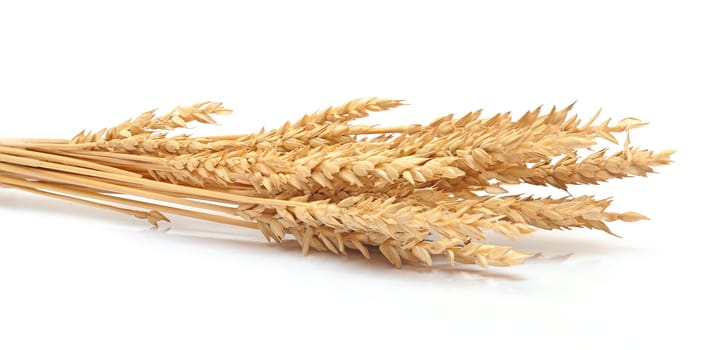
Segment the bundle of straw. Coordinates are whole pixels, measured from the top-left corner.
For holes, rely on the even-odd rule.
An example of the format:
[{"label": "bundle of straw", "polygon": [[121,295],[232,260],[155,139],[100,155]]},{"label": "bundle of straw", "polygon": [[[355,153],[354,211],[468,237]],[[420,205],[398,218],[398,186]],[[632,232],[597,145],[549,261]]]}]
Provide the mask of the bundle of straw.
[{"label": "bundle of straw", "polygon": [[292,235],[306,254],[310,249],[344,255],[351,248],[369,257],[369,247],[375,247],[397,268],[405,261],[433,265],[432,255],[444,255],[453,263],[504,266],[519,264],[532,255],[504,246],[486,244],[486,231],[513,238],[541,229],[593,228],[611,233],[606,223],[613,220],[638,221],[646,218],[635,212],[615,213],[606,211],[611,200],[598,200],[590,196],[554,198],[508,195],[503,186],[525,183],[566,189],[569,184],[596,184],[611,179],[645,175],[653,171],[652,167],[669,164],[672,151],[655,152],[631,147],[628,135],[620,151],[609,154],[605,149],[593,150],[600,138],[617,144],[616,135],[646,124],[630,117],[614,124],[609,120],[596,124],[597,115],[585,123],[569,113],[573,106],[544,113],[538,108],[514,120],[507,112],[483,119],[479,110],[457,118],[450,114],[426,124],[388,127],[352,124],[368,114],[401,106],[402,100],[373,98],[356,100],[315,112],[271,131],[244,134],[204,137],[168,133],[193,122],[215,124],[213,116],[231,112],[220,103],[206,102],[178,108],[162,116],[150,111],[112,127],[95,132],[83,132],[68,140],[0,140],[0,186],[108,209],[145,219],[154,225],[167,220],[166,213],[260,230],[269,241],[281,242]]}]

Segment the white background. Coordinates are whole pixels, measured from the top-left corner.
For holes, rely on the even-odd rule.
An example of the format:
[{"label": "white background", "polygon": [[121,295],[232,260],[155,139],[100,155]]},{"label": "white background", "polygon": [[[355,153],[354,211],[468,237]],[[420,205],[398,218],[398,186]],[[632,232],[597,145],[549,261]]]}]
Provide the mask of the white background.
[{"label": "white background", "polygon": [[269,247],[253,230],[242,243],[184,236],[235,231],[229,227],[175,218],[170,231],[154,231],[144,221],[4,189],[0,191],[0,349],[47,348],[228,348],[287,347],[420,348],[436,347],[501,348],[616,348],[653,347],[723,348],[724,286],[723,170],[724,66],[722,12],[706,2],[560,2],[525,3],[498,1],[494,6],[450,1],[429,4],[379,1],[236,4],[214,1],[156,3],[152,2],[4,1],[0,5],[0,137],[70,137],[83,128],[101,128],[155,107],[165,109],[210,99],[223,101],[237,113],[223,118],[217,133],[254,131],[348,99],[373,96],[404,98],[412,105],[373,118],[376,123],[424,122],[448,113],[484,108],[486,114],[510,110],[519,113],[542,104],[563,106],[577,100],[576,111],[588,117],[602,106],[604,117],[638,117],[652,124],[633,133],[633,143],[655,149],[676,148],[675,163],[647,179],[631,179],[594,187],[573,188],[573,193],[615,197],[614,210],[640,210],[653,220],[612,226],[624,239],[585,230],[535,234],[512,244],[544,256],[513,268],[469,269],[389,268],[379,255],[369,262],[352,253],[349,258],[314,254],[303,258],[294,243]]}]

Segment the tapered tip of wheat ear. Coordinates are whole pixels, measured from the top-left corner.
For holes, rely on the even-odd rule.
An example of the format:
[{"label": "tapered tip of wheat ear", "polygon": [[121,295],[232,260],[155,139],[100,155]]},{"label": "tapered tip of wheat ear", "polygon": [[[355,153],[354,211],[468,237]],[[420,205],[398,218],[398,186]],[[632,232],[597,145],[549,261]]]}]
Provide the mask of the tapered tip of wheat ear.
[{"label": "tapered tip of wheat ear", "polygon": [[[536,197],[508,194],[522,183],[565,189],[573,185],[592,184],[651,173],[655,167],[670,163],[672,151],[656,152],[631,146],[630,131],[647,124],[633,118],[599,121],[598,114],[586,121],[570,114],[572,107],[548,110],[534,109],[515,119],[506,112],[483,118],[481,109],[458,117],[448,114],[427,124],[384,126],[357,123],[369,114],[402,106],[404,101],[369,97],[318,110],[270,131],[212,136],[172,135],[168,132],[196,122],[215,124],[214,115],[230,113],[221,103],[207,102],[176,108],[162,116],[150,111],[98,132],[84,131],[67,140],[0,140],[0,186],[108,209],[148,220],[154,226],[172,214],[260,230],[269,241],[297,240],[306,255],[310,249],[342,255],[353,249],[369,259],[373,247],[397,268],[405,262],[432,266],[437,255],[456,263],[501,266],[517,265],[533,255],[510,247],[487,244],[486,234],[493,233],[514,239],[537,230],[588,228],[613,233],[606,223],[613,221],[639,221],[647,218],[635,212],[617,213],[606,211],[612,200],[586,196]],[[609,142],[613,152],[600,144]]]}]

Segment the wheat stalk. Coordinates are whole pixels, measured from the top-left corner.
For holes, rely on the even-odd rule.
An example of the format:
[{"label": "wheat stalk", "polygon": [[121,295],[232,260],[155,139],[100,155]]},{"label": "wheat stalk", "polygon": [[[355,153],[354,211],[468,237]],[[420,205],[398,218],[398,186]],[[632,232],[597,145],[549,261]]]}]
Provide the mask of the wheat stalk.
[{"label": "wheat stalk", "polygon": [[[634,212],[616,213],[606,211],[612,200],[598,200],[590,196],[554,198],[539,198],[507,194],[509,187],[521,183],[551,186],[562,189],[578,184],[595,184],[612,179],[648,175],[654,167],[669,164],[672,151],[655,152],[630,146],[630,130],[646,124],[630,117],[614,124],[609,120],[596,124],[597,115],[585,122],[570,114],[573,105],[543,113],[540,107],[516,119],[507,112],[483,119],[481,109],[457,118],[450,114],[423,125],[384,126],[353,124],[370,114],[401,106],[402,100],[373,98],[359,99],[312,113],[265,132],[199,137],[191,135],[169,135],[169,131],[186,127],[193,122],[215,124],[214,116],[230,113],[221,103],[205,102],[175,109],[159,116],[153,110],[97,132],[83,131],[70,139],[34,139],[0,140],[0,186],[97,207],[148,220],[154,226],[167,219],[166,213],[248,228],[258,228],[269,241],[297,240],[306,255],[311,249],[345,255],[351,248],[370,258],[369,248],[376,247],[395,267],[407,262],[432,266],[434,256],[443,255],[452,263],[505,266],[521,263],[532,254],[486,243],[487,231],[513,238],[529,234],[538,229],[594,228],[612,234],[606,222],[642,220],[646,217]],[[627,134],[621,150],[609,155],[605,148],[590,152],[600,139],[617,144],[617,135]]]}]

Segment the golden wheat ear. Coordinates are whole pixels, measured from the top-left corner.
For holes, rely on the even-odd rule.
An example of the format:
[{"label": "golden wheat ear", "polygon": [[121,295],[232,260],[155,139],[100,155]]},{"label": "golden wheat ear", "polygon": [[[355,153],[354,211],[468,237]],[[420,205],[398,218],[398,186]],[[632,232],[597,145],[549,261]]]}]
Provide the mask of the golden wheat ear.
[{"label": "golden wheat ear", "polygon": [[[218,102],[205,102],[178,108],[159,116],[152,110],[112,127],[94,132],[82,132],[70,139],[30,139],[0,140],[0,186],[101,208],[141,218],[156,226],[171,214],[258,230],[271,242],[296,239],[305,255],[311,250],[341,254],[354,249],[369,259],[371,247],[379,251],[393,266],[400,267],[405,262],[433,266],[437,255],[447,258],[450,263],[474,264],[484,267],[517,265],[533,255],[509,247],[489,244],[486,236],[492,232],[515,240],[538,230],[588,228],[601,230],[614,235],[606,223],[617,220],[629,222],[647,219],[636,212],[616,213],[606,211],[612,200],[598,200],[591,196],[544,198],[506,194],[521,183],[548,185],[563,189],[576,184],[595,184],[612,179],[646,175],[656,168],[670,163],[672,151],[657,152],[631,147],[629,131],[646,124],[631,117],[614,124],[609,120],[596,124],[597,116],[584,123],[575,115],[570,115],[573,105],[544,113],[539,107],[516,119],[507,112],[484,118],[480,109],[457,118],[450,114],[426,124],[390,126],[352,124],[371,113],[403,106],[403,100],[372,98],[354,100],[309,114],[268,131],[201,137],[169,134],[170,129],[185,128],[192,122],[215,124],[214,116],[231,112]],[[601,139],[617,143],[617,134],[626,134],[622,150],[608,155],[607,150],[588,151]]]}]

